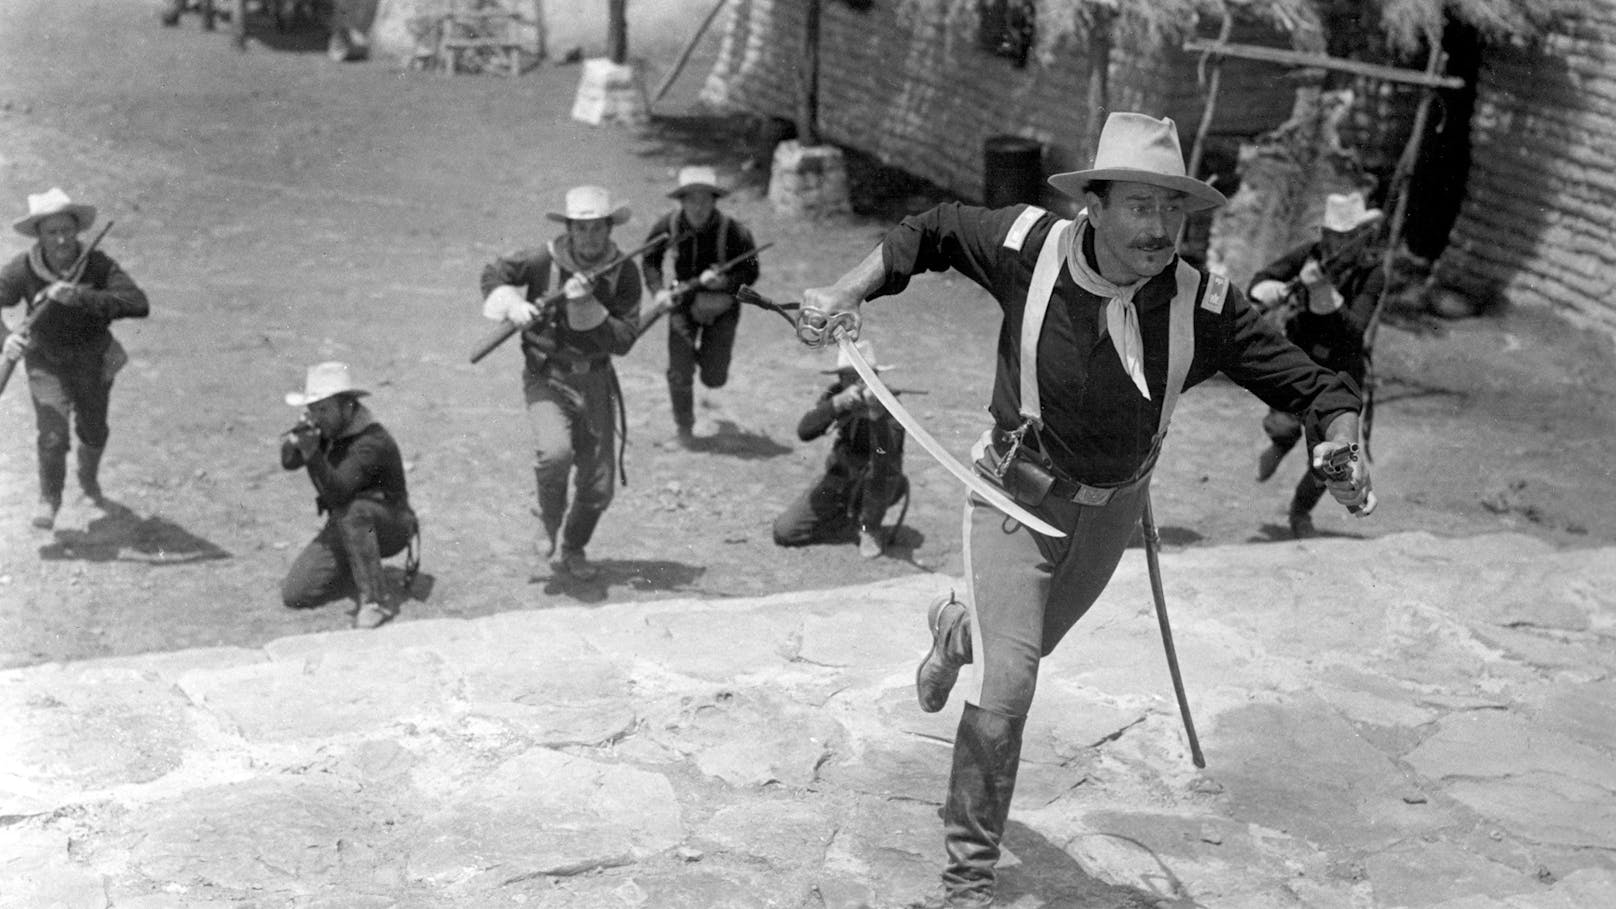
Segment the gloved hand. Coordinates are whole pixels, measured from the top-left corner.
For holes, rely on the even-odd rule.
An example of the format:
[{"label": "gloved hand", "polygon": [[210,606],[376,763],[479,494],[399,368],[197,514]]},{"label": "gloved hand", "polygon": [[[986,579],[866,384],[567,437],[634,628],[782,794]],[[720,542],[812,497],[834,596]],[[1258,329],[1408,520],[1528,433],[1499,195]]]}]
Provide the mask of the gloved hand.
[{"label": "gloved hand", "polygon": [[20,360],[28,349],[28,337],[26,332],[12,332],[6,336],[3,343],[0,347],[0,356],[9,361]]},{"label": "gloved hand", "polygon": [[1346,442],[1327,441],[1316,444],[1312,450],[1312,468],[1323,476],[1326,489],[1337,502],[1346,507],[1358,517],[1368,517],[1379,503],[1373,491],[1367,462],[1363,457],[1355,458],[1348,463],[1346,472],[1338,476],[1323,470],[1329,456],[1337,450],[1349,446]]},{"label": "gloved hand", "polygon": [[63,281],[58,281],[53,283],[45,289],[44,294],[46,298],[52,300],[61,305],[69,307],[78,306],[87,299],[81,294],[79,285]]},{"label": "gloved hand", "polygon": [[575,274],[567,279],[562,287],[566,298],[569,303],[591,297],[593,293],[592,283],[580,275]]},{"label": "gloved hand", "polygon": [[1318,315],[1326,315],[1340,309],[1345,299],[1331,283],[1323,268],[1316,260],[1308,259],[1302,267],[1299,278],[1308,291],[1308,311]]},{"label": "gloved hand", "polygon": [[713,268],[708,268],[701,273],[698,279],[698,283],[702,288],[711,290],[716,289],[721,289],[725,278]]},{"label": "gloved hand", "polygon": [[652,310],[654,313],[664,311],[673,307],[673,294],[671,289],[664,288],[655,292],[652,301]]},{"label": "gloved hand", "polygon": [[525,299],[521,292],[511,285],[501,285],[492,290],[484,301],[484,317],[496,320],[508,320],[519,328],[525,328],[539,316],[539,309],[535,304]]},{"label": "gloved hand", "polygon": [[1266,279],[1259,282],[1252,287],[1249,294],[1250,298],[1264,310],[1277,306],[1284,300],[1286,284],[1278,280]]}]

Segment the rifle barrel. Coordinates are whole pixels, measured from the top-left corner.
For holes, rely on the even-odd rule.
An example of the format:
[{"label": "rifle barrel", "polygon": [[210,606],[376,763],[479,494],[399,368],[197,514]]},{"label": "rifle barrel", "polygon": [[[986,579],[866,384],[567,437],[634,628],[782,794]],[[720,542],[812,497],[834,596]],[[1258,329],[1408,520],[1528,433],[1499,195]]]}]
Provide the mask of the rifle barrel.
[{"label": "rifle barrel", "polygon": [[[519,331],[517,325],[506,322],[486,336],[474,349],[469,361],[475,365],[495,349]],[[648,242],[633,250],[617,257],[600,267],[580,273],[587,281],[592,282],[608,272],[624,264],[661,242],[661,238]],[[559,288],[548,293],[536,301],[536,305],[542,310],[561,301],[565,296],[565,289]]]}]

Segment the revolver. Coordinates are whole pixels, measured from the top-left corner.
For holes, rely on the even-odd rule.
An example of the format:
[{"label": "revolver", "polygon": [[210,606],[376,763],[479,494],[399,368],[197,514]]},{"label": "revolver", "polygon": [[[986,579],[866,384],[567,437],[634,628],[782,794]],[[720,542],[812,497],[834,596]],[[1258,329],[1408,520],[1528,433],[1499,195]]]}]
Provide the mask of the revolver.
[{"label": "revolver", "polygon": [[[1325,457],[1319,471],[1328,481],[1345,481],[1350,479],[1352,472],[1350,465],[1358,459],[1359,445],[1354,443],[1341,448],[1337,448]],[[1363,506],[1348,506],[1349,512],[1356,515],[1363,511]],[[1364,501],[1372,502],[1373,492]]]}]

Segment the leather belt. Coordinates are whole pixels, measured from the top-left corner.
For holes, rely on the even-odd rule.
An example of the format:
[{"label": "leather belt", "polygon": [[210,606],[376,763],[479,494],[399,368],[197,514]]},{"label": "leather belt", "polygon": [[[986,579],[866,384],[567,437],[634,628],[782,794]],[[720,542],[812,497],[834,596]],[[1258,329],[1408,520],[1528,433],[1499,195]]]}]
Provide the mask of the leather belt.
[{"label": "leather belt", "polygon": [[542,372],[561,375],[579,375],[598,371],[608,366],[611,358],[587,359],[564,359],[556,357],[552,357],[545,360],[541,368]]},{"label": "leather belt", "polygon": [[[1046,470],[1054,478],[1048,492],[1048,496],[1085,506],[1102,507],[1110,503],[1113,497],[1119,493],[1130,490],[1147,480],[1153,469],[1156,455],[1159,451],[1159,445],[1133,477],[1118,484],[1103,486],[1097,486],[1070,479],[1058,473],[1053,468],[1040,465],[1040,469]],[[993,435],[993,445],[996,455],[1002,458],[1009,448],[1009,439],[1003,430],[995,428]]]}]

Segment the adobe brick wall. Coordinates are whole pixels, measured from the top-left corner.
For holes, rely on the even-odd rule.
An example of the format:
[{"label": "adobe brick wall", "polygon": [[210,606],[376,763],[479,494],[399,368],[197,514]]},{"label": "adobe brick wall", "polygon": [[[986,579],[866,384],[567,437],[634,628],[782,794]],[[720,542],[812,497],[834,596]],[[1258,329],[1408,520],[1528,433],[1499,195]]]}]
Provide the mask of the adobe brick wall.
[{"label": "adobe brick wall", "polygon": [[[1069,39],[1052,48],[1040,40],[1026,68],[978,47],[976,0],[882,0],[863,12],[826,0],[821,21],[820,131],[825,141],[857,149],[976,201],[983,197],[983,142],[1003,133],[1034,138],[1046,144],[1045,173],[1086,167],[1093,151],[1086,146],[1089,125],[1086,47]],[[804,30],[804,5],[790,0],[736,0],[731,5],[717,62],[704,87],[703,100],[723,108],[794,120],[798,69]],[[1172,47],[1127,48],[1119,45],[1113,52],[1109,79],[1112,108],[1172,116],[1178,122],[1187,155],[1201,115],[1203,92],[1195,82],[1195,59]],[[1282,122],[1291,109],[1292,91],[1272,67],[1231,61],[1224,64],[1223,93],[1213,131],[1237,135],[1261,132]],[[1242,29],[1234,40],[1255,40],[1253,33]]]},{"label": "adobe brick wall", "polygon": [[1472,130],[1472,162],[1465,201],[1438,269],[1443,283],[1484,299],[1503,298],[1514,304],[1546,306],[1616,333],[1616,124],[1616,0],[1590,0],[1582,19],[1534,47],[1490,46],[1484,53]]}]

